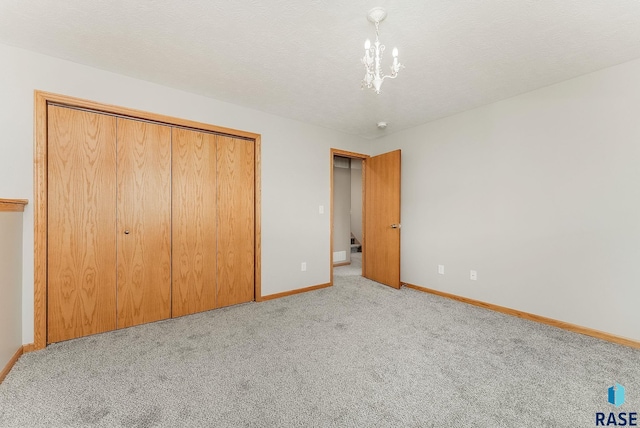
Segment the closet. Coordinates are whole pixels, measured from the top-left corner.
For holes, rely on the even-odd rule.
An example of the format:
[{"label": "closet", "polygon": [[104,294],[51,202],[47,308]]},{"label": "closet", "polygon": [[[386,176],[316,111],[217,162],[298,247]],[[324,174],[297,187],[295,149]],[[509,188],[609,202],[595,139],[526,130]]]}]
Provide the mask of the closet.
[{"label": "closet", "polygon": [[47,343],[51,343],[254,300],[255,262],[255,145],[254,140],[87,110],[50,104],[47,109]]}]

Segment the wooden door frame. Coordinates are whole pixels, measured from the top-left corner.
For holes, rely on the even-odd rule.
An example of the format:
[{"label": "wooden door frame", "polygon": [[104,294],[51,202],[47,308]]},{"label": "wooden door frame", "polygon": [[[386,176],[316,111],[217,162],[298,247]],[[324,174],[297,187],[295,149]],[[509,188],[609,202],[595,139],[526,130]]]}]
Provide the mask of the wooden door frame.
[{"label": "wooden door frame", "polygon": [[364,273],[366,262],[364,254],[364,248],[366,244],[366,238],[364,234],[364,225],[366,221],[365,187],[366,171],[366,160],[371,156],[353,152],[332,148],[330,150],[330,285],[333,286],[334,280],[333,249],[334,251],[334,185],[334,157],[337,156],[353,159],[358,159],[362,161],[362,227],[363,233],[361,245],[363,250],[362,267],[362,273]]},{"label": "wooden door frame", "polygon": [[262,301],[261,286],[261,135],[254,133],[238,130],[117,106],[111,105],[43,91],[35,90],[34,95],[34,262],[34,342],[32,350],[38,350],[46,347],[47,325],[47,270],[48,224],[47,219],[48,199],[48,173],[47,169],[48,129],[47,107],[50,103],[75,108],[91,110],[100,113],[111,114],[136,119],[206,131],[253,140],[255,145],[254,174],[255,233],[254,252],[254,301]]}]

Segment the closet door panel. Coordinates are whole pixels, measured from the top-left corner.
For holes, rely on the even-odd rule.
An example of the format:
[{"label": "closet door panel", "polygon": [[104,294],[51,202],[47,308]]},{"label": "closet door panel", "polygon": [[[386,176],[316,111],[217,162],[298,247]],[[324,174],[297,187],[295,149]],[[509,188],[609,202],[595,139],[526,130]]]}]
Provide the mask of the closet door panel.
[{"label": "closet door panel", "polygon": [[121,328],[168,318],[171,313],[171,127],[140,121],[118,118],[117,123],[117,258],[117,327]]},{"label": "closet door panel", "polygon": [[218,231],[217,266],[217,305],[221,307],[250,301],[254,299],[254,226],[255,222],[254,207],[254,145],[252,141],[227,137],[217,136],[217,203],[218,207],[217,222]]},{"label": "closet door panel", "polygon": [[174,128],[172,142],[172,160],[173,164],[172,175],[172,223],[172,263],[173,267],[172,312],[173,317],[214,309],[216,305],[216,143],[216,135],[178,128]]},{"label": "closet door panel", "polygon": [[116,241],[115,237],[116,217],[116,119],[111,116],[56,106],[48,106],[48,205],[47,342],[51,343],[115,329],[116,281]]}]

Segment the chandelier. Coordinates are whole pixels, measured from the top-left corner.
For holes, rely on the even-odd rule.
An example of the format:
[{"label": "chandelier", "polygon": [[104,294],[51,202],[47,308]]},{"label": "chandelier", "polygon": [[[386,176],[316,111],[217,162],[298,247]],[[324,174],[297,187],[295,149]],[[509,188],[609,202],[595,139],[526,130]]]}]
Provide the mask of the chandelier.
[{"label": "chandelier", "polygon": [[361,61],[365,67],[365,76],[361,84],[362,89],[366,88],[372,88],[379,95],[382,83],[386,78],[396,78],[400,69],[405,67],[398,61],[398,49],[394,47],[392,51],[393,63],[390,67],[392,74],[386,75],[382,72],[380,62],[385,49],[384,45],[380,44],[379,39],[379,24],[386,18],[387,14],[386,10],[381,7],[377,7],[370,10],[368,14],[368,20],[375,24],[376,32],[376,38],[373,46],[368,38],[365,42],[365,54]]}]

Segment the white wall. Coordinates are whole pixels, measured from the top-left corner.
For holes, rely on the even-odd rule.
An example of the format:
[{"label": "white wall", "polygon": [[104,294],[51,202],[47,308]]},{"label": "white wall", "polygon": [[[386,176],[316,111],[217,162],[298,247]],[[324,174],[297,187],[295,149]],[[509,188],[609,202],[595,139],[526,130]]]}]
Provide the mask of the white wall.
[{"label": "white wall", "polygon": [[[33,201],[33,91],[37,89],[182,118],[262,134],[262,294],[266,295],[329,282],[330,253],[330,217],[327,209],[323,215],[318,214],[318,205],[330,206],[329,159],[331,147],[361,152],[364,146],[359,138],[158,85],[0,44],[0,127],[3,133],[0,143],[0,195],[5,198],[27,198]],[[23,328],[22,339],[25,344],[33,342],[33,207],[31,203],[25,210],[23,247],[24,261],[22,297],[23,313]],[[301,261],[307,262],[307,272],[300,272]]]},{"label": "white wall", "polygon": [[0,212],[0,369],[3,369],[22,344],[22,333],[21,329],[22,323],[21,288],[22,268],[21,270],[23,225],[22,212]]},{"label": "white wall", "polygon": [[[640,334],[640,60],[636,60],[385,137],[376,147],[378,153],[398,148],[402,148],[402,281],[513,308],[638,340]],[[469,281],[469,269],[478,270],[478,281]],[[446,276],[437,275],[437,264],[445,265]]]}]

